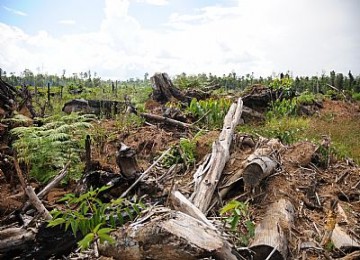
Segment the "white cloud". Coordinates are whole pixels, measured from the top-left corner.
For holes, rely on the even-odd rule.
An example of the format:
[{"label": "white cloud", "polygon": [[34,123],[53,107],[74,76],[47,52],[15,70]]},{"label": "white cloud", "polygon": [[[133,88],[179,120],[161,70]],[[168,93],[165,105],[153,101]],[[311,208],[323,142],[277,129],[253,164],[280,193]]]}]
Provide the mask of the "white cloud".
[{"label": "white cloud", "polygon": [[147,72],[165,71],[172,75],[182,73],[211,73],[220,75],[234,71],[239,75],[254,72],[256,76],[267,76],[275,72],[291,70],[295,75],[314,74],[334,69],[346,73],[350,69],[356,74],[360,74],[359,54],[360,32],[359,23],[354,20],[357,15],[351,6],[347,6],[336,0],[326,1],[313,1],[307,0],[287,2],[283,0],[265,1],[256,0],[250,1],[239,0],[235,7],[211,6],[196,10],[192,13],[183,14],[179,13],[170,14],[167,23],[160,29],[146,29],[133,17],[127,14],[131,0],[106,0],[105,15],[99,30],[91,33],[73,34],[57,38],[42,30],[34,35],[27,34],[19,28],[0,23],[0,49],[0,67],[10,71],[22,71],[25,67],[36,71],[37,67],[44,65],[44,71],[61,73],[61,69],[66,69],[69,73],[89,70],[96,71],[101,76],[122,79],[133,77],[141,77]]},{"label": "white cloud", "polygon": [[169,4],[169,1],[167,0],[135,0],[138,2],[142,2],[152,5],[160,6],[164,6]]},{"label": "white cloud", "polygon": [[62,20],[58,21],[59,24],[68,25],[72,25],[76,24],[76,21],[74,20]]},{"label": "white cloud", "polygon": [[27,13],[17,10],[4,6],[3,7],[6,11],[7,9],[7,11],[20,16],[27,16]]}]

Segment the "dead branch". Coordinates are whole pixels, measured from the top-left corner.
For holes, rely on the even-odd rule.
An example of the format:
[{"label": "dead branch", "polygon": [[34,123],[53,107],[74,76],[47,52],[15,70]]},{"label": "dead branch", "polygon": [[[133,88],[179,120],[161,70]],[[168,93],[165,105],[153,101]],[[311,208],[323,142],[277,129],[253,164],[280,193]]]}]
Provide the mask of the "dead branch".
[{"label": "dead branch", "polygon": [[176,126],[184,128],[190,128],[195,127],[191,124],[186,123],[167,117],[165,117],[158,115],[147,113],[141,113],[140,116],[147,120],[152,120]]},{"label": "dead branch", "polygon": [[192,196],[193,198],[192,200],[193,204],[203,212],[206,212],[210,204],[214,192],[220,178],[222,172],[226,163],[230,159],[230,154],[229,150],[235,128],[239,122],[242,113],[242,109],[243,103],[241,98],[239,98],[237,104],[232,104],[226,116],[225,116],[223,128],[218,140],[213,143],[212,148],[212,152],[209,160],[205,160],[204,164],[199,166],[199,168],[203,169],[202,176],[195,176],[195,190]]},{"label": "dead branch", "polygon": [[28,196],[31,203],[43,217],[47,220],[53,219],[52,218],[52,217],[48,211],[44,206],[40,200],[36,195],[32,187],[31,186],[27,186],[25,189],[25,191]]}]

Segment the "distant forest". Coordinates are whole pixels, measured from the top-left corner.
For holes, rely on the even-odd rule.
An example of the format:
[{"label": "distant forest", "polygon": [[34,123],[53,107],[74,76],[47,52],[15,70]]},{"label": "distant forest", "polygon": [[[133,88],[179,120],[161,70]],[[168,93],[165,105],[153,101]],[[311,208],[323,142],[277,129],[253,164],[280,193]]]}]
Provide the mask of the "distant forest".
[{"label": "distant forest", "polygon": [[[355,76],[349,71],[347,75],[332,71],[328,74],[323,73],[321,76],[300,76],[293,77],[291,72],[274,74],[265,78],[261,77],[255,78],[253,74],[239,75],[233,72],[219,76],[203,73],[196,75],[188,75],[184,73],[173,76],[173,80],[174,84],[181,88],[201,87],[202,86],[217,84],[229,89],[243,90],[248,86],[255,84],[270,85],[273,80],[277,78],[287,78],[291,79],[291,88],[299,92],[308,91],[316,93],[324,93],[330,89],[336,89],[340,91],[347,91],[351,93],[360,93],[360,75]],[[92,88],[107,85],[112,85],[116,84],[116,87],[128,86],[135,87],[138,85],[150,84],[149,75],[147,72],[142,79],[136,78],[115,81],[109,80],[104,80],[95,72],[88,71],[76,73],[67,76],[64,69],[62,75],[52,75],[39,73],[35,73],[28,69],[26,69],[18,75],[13,72],[8,73],[7,71],[0,68],[0,74],[1,78],[10,84],[16,86],[31,86],[44,87],[50,84],[50,86],[69,86],[77,89],[82,88]]]}]

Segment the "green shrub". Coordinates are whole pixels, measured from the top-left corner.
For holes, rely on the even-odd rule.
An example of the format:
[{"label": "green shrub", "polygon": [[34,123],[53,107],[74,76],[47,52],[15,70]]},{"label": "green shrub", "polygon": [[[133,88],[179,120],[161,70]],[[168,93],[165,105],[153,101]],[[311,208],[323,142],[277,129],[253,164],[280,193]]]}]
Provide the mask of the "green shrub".
[{"label": "green shrub", "polygon": [[19,162],[25,164],[29,170],[30,175],[41,182],[46,182],[57,174],[58,171],[69,161],[71,162],[69,172],[69,177],[75,179],[81,175],[83,165],[80,159],[80,153],[84,148],[84,141],[87,130],[91,125],[88,121],[93,119],[85,115],[80,116],[74,113],[66,116],[53,116],[42,120],[43,126],[18,127],[11,130],[11,133],[18,138],[14,141],[13,146],[16,150]]},{"label": "green shrub", "polygon": [[359,101],[360,101],[360,93],[353,93],[352,96],[353,99]]},{"label": "green shrub", "polygon": [[88,192],[77,197],[73,194],[66,194],[60,201],[66,202],[64,210],[53,209],[51,212],[53,219],[49,221],[48,227],[58,226],[59,225],[64,227],[65,231],[70,227],[75,237],[77,237],[79,231],[83,238],[77,244],[84,250],[99,239],[101,243],[105,241],[112,243],[115,240],[108,235],[115,227],[120,226],[131,220],[131,221],[146,207],[139,201],[131,202],[123,198],[112,200],[108,203],[103,203],[99,198],[100,193],[111,187],[109,186],[102,186],[104,187],[94,190],[90,189]]},{"label": "green shrub", "polygon": [[222,99],[215,99],[209,98],[211,99],[197,101],[196,99],[192,99],[190,104],[186,111],[188,113],[199,119],[202,118],[201,121],[206,123],[208,128],[212,129],[217,128],[221,128],[223,124],[224,118],[228,111],[232,103],[231,99],[220,98]]}]

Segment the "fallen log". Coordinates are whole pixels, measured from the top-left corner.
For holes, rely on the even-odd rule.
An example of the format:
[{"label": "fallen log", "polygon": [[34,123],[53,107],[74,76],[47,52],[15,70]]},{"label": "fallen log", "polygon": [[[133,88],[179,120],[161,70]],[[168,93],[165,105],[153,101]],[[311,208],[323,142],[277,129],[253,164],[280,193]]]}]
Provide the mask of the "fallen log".
[{"label": "fallen log", "polygon": [[272,259],[276,259],[283,260],[287,259],[288,251],[288,242],[287,237],[290,230],[293,224],[294,218],[294,208],[290,201],[283,199],[281,199],[276,202],[270,205],[263,220],[256,226],[255,232],[255,236],[249,247],[255,254],[252,259],[255,260]]},{"label": "fallen log", "polygon": [[153,120],[159,122],[165,123],[179,127],[186,128],[190,128],[194,126],[191,124],[185,123],[171,118],[158,115],[146,113],[142,113],[139,115],[147,120]]},{"label": "fallen log", "polygon": [[192,203],[204,213],[206,212],[209,206],[223,170],[227,161],[230,159],[230,153],[229,151],[235,128],[239,122],[242,112],[243,103],[241,98],[239,98],[237,104],[232,104],[226,116],[225,116],[223,128],[218,140],[213,143],[212,150],[209,160],[205,160],[203,164],[198,167],[202,171],[197,171],[194,176],[195,182],[195,189],[192,195]]},{"label": "fallen log", "polygon": [[142,224],[131,225],[127,228],[119,229],[111,233],[116,242],[111,245],[107,243],[99,245],[99,251],[101,255],[112,257],[116,259],[136,260],[141,259],[161,259],[184,260],[182,259],[193,260],[208,257],[212,257],[219,259],[233,260],[237,259],[232,253],[228,243],[215,231],[202,222],[181,212],[165,210],[167,214],[153,218],[149,222]]},{"label": "fallen log", "polygon": [[21,249],[27,246],[29,242],[33,242],[35,238],[35,233],[32,229],[27,230],[23,228],[7,228],[9,229],[1,230],[0,233],[0,254],[1,254],[14,250]]}]

